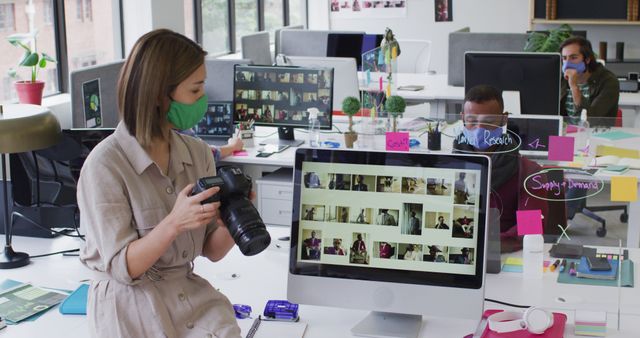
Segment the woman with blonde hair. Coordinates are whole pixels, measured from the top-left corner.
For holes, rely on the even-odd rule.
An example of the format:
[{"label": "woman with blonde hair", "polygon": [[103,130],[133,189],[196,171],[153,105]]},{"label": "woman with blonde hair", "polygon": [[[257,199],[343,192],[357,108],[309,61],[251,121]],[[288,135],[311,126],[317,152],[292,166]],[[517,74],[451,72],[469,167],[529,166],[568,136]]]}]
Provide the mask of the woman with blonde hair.
[{"label": "woman with blonde hair", "polygon": [[87,308],[91,337],[241,337],[230,300],[193,272],[195,257],[203,256],[214,262],[221,260],[233,246],[234,242],[226,226],[219,218],[219,203],[200,203],[218,192],[218,187],[191,196],[194,181],[202,177],[215,175],[214,157],[207,144],[195,138],[177,133],[174,129],[182,130],[191,128],[201,120],[207,108],[207,98],[203,91],[207,72],[204,65],[205,51],[188,38],[168,30],[155,30],[144,35],[136,42],[121,71],[118,83],[118,106],[120,121],[114,133],[93,149],[83,166],[78,185],[78,198],[81,225],[86,231],[86,243],[81,252],[80,259],[93,273]]}]

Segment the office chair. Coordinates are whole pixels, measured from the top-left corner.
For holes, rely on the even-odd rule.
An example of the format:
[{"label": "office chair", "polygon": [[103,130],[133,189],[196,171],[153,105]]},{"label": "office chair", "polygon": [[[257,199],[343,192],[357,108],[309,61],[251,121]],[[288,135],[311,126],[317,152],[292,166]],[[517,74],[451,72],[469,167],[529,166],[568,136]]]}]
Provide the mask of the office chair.
[{"label": "office chair", "polygon": [[596,212],[621,210],[623,211],[619,218],[622,223],[628,223],[628,214],[627,205],[595,206],[587,206],[586,198],[573,201],[569,201],[567,204],[567,219],[573,219],[576,213],[580,212],[587,217],[600,223],[602,225],[597,229],[596,233],[598,237],[605,237],[607,233],[606,224],[606,220],[602,217],[596,214]]},{"label": "office chair", "polygon": [[398,58],[398,73],[417,73],[426,74],[429,70],[431,55],[431,41],[425,40],[398,40],[401,52]]}]

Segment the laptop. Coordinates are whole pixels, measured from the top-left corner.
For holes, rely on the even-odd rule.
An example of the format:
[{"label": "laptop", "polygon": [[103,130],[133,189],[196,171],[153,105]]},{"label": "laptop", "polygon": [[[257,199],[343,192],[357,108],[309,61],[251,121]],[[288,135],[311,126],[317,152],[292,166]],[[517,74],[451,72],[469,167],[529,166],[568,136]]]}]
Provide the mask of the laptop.
[{"label": "laptop", "polygon": [[234,133],[233,117],[232,102],[228,101],[210,101],[208,104],[207,112],[201,121],[194,127],[196,135],[211,145],[219,146],[227,144],[228,139],[232,137]]},{"label": "laptop", "polygon": [[518,135],[522,142],[520,149],[520,153],[524,156],[545,158],[548,157],[549,140],[549,136],[558,136],[562,135],[562,116],[558,115],[540,115],[527,114],[523,115],[510,115],[508,118],[508,123],[507,127],[509,131]]}]

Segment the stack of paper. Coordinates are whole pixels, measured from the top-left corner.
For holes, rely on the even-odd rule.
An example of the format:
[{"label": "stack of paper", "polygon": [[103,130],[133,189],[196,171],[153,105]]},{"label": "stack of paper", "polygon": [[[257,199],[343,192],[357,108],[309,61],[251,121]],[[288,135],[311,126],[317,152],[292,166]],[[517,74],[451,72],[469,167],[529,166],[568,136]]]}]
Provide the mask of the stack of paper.
[{"label": "stack of paper", "polygon": [[603,270],[591,270],[588,265],[587,258],[583,256],[580,261],[577,268],[577,272],[576,276],[580,278],[602,279],[607,280],[613,280],[617,279],[618,260],[610,260],[611,270],[601,271]]},{"label": "stack of paper", "polygon": [[581,310],[577,310],[575,317],[575,335],[592,336],[606,336],[606,312],[588,311]]}]

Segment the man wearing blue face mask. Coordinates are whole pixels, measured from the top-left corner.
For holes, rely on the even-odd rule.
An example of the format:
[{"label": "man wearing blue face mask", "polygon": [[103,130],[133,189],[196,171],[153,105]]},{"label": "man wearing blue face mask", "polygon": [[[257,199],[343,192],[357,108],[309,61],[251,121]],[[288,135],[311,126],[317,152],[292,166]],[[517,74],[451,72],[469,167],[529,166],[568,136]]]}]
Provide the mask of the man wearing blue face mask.
[{"label": "man wearing blue face mask", "polygon": [[616,76],[600,64],[596,62],[593,50],[589,41],[581,37],[571,37],[562,43],[560,49],[563,60],[563,75],[561,89],[561,102],[560,107],[562,115],[569,117],[569,122],[573,124],[579,120],[581,111],[586,108],[591,125],[613,125],[618,112],[619,84]]},{"label": "man wearing blue face mask", "polygon": [[503,252],[516,251],[522,249],[522,237],[517,236],[516,219],[516,210],[541,210],[543,215],[547,215],[548,207],[547,202],[541,199],[531,197],[525,190],[523,185],[524,181],[528,176],[541,170],[537,164],[521,156],[518,151],[518,142],[507,133],[503,133],[503,128],[507,123],[507,115],[504,111],[504,105],[501,93],[496,88],[485,85],[480,85],[470,89],[465,96],[464,111],[460,114],[464,123],[464,128],[454,141],[454,152],[463,153],[476,153],[485,154],[491,158],[491,190],[490,207],[502,210],[500,220],[501,246]]}]

